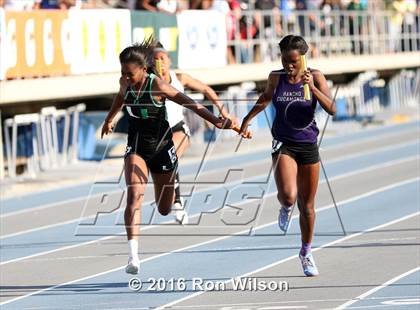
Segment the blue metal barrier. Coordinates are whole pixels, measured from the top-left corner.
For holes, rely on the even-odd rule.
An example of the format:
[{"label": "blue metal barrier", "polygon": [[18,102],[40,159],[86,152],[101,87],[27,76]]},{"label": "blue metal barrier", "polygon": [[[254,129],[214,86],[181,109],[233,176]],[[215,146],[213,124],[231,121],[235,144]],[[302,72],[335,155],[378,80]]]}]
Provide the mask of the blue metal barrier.
[{"label": "blue metal barrier", "polygon": [[5,120],[3,124],[3,129],[9,178],[16,178],[17,158],[22,158],[28,175],[34,178],[40,170],[45,170],[54,167],[65,165],[75,161],[74,151],[77,157],[77,138],[79,113],[85,109],[85,105],[81,104],[65,110],[58,110],[54,107],[49,107],[43,108],[39,114],[34,113],[30,114],[21,114]]}]

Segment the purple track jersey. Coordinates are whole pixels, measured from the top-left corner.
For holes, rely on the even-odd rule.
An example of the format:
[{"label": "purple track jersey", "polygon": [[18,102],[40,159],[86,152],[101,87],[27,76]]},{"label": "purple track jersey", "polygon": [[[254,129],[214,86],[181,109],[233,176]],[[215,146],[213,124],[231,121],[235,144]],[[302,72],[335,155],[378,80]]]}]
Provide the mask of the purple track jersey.
[{"label": "purple track jersey", "polygon": [[272,128],[272,135],[274,139],[283,142],[289,141],[307,143],[316,143],[319,130],[316,124],[314,117],[317,100],[311,92],[312,101],[305,101],[304,98],[303,83],[301,82],[294,84],[289,83],[287,79],[287,75],[284,70],[279,70],[279,81],[272,100],[276,113]]}]

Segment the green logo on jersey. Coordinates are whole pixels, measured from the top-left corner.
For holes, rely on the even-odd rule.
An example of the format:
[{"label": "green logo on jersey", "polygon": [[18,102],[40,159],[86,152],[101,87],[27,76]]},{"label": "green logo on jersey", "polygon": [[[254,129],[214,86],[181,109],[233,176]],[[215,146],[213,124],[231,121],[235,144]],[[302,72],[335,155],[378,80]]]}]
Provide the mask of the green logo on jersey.
[{"label": "green logo on jersey", "polygon": [[142,109],[140,110],[141,116],[143,119],[147,119],[148,117],[148,110],[146,109]]}]

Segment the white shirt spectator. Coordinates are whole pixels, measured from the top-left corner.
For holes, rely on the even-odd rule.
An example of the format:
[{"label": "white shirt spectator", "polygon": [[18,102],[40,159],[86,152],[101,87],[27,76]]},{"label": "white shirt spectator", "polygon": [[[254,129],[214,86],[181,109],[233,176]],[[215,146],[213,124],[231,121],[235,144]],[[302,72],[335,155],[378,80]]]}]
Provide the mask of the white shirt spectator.
[{"label": "white shirt spectator", "polygon": [[35,2],[35,0],[6,0],[5,3],[5,7],[4,5],[5,10],[14,11],[29,11],[33,9]]},{"label": "white shirt spectator", "polygon": [[177,0],[160,0],[158,4],[157,5],[158,9],[171,13],[175,14],[177,10]]},{"label": "white shirt spectator", "polygon": [[230,12],[230,8],[229,5],[226,0],[213,0],[212,4],[209,9],[214,10],[220,12],[224,14],[228,14]]}]

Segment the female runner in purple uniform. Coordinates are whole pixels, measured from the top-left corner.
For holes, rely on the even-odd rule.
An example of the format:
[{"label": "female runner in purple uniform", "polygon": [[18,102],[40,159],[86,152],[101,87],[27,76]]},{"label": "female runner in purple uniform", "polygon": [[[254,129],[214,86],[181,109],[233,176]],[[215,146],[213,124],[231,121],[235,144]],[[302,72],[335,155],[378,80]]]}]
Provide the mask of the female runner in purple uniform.
[{"label": "female runner in purple uniform", "polygon": [[[318,102],[327,113],[332,115],[336,112],[325,77],[319,70],[312,69],[302,70],[301,55],[306,55],[309,46],[301,36],[288,35],[280,41],[281,58],[284,69],[270,72],[266,88],[252,109],[244,119],[241,128],[241,132],[245,133],[251,120],[271,102],[274,106],[276,113],[272,128],[273,142],[272,159],[274,174],[278,192],[277,196],[281,206],[278,220],[280,229],[286,232],[291,218],[292,208],[296,201],[300,212],[300,224],[302,245],[299,255],[305,276],[315,276],[319,274],[311,252],[311,245],[313,237],[315,217],[314,202],[319,180],[319,158],[317,138],[319,132],[314,117],[315,109]],[[308,84],[312,100],[304,100],[303,84]]]}]

